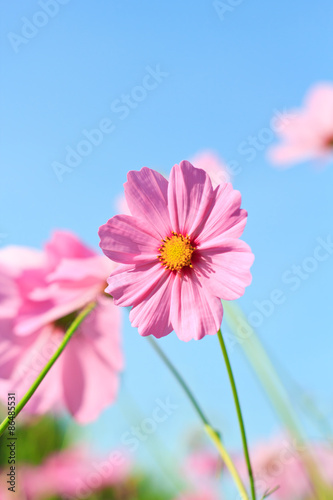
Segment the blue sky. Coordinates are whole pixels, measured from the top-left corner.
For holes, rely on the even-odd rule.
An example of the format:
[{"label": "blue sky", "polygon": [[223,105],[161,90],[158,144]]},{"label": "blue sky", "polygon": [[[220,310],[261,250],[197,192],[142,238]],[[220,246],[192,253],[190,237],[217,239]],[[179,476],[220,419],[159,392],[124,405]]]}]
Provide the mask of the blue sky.
[{"label": "blue sky", "polygon": [[[277,288],[286,299],[258,326],[258,333],[269,350],[320,404],[322,409],[332,420],[333,400],[330,383],[332,370],[331,301],[333,259],[331,255],[297,283],[290,280],[293,266],[303,265],[314,254],[319,238],[326,240],[332,233],[332,164],[319,171],[314,165],[301,165],[286,171],[274,170],[264,156],[273,139],[264,145],[262,139],[274,113],[300,105],[308,88],[318,81],[333,81],[332,26],[333,5],[329,0],[300,4],[285,1],[263,3],[258,0],[228,1],[229,10],[219,17],[213,2],[121,2],[64,0],[60,3],[27,0],[23,3],[9,3],[1,14],[1,99],[0,108],[2,139],[1,154],[0,243],[41,246],[54,228],[69,228],[97,249],[97,228],[115,213],[114,198],[121,193],[127,171],[147,166],[168,172],[173,165],[203,149],[212,149],[228,162],[236,162],[240,171],[233,179],[234,186],[242,192],[243,206],[250,212],[244,238],[254,250],[253,282],[239,303],[248,315]],[[124,390],[118,406],[108,410],[87,431],[90,436],[97,435],[101,447],[116,444],[129,425],[124,419],[122,410],[130,394],[145,416],[151,414],[157,398],[170,397],[179,407],[157,431],[172,451],[185,442],[185,434],[199,422],[176,384],[137,332],[131,328],[124,311],[124,343],[128,367],[123,376]],[[186,377],[214,422],[223,432],[228,445],[239,448],[240,443],[230,392],[216,337],[186,344],[171,335],[160,343]],[[240,348],[236,346],[231,356],[243,406],[250,442],[271,435],[279,425],[249,368]],[[65,164],[66,154],[76,148],[97,127],[103,127],[92,146],[70,171],[63,172],[61,183],[54,170],[54,164]],[[250,136],[258,138],[261,148],[251,158],[244,152]],[[138,89],[144,82],[150,87],[144,94]]]}]

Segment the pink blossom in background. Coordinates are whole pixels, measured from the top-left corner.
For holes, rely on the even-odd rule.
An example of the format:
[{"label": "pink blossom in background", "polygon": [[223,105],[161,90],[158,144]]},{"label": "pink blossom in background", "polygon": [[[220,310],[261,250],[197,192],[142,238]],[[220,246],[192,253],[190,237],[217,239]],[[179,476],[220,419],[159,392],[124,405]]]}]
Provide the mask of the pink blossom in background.
[{"label": "pink blossom in background", "polygon": [[212,182],[213,187],[214,189],[217,185],[231,181],[231,177],[228,166],[221,160],[217,154],[209,150],[205,150],[198,153],[190,159],[190,163],[197,168],[203,169],[209,176]]},{"label": "pink blossom in background", "polygon": [[[256,488],[259,494],[263,495],[267,490],[271,490],[278,486],[278,488],[271,498],[282,500],[293,500],[306,498],[311,494],[312,490],[308,475],[302,461],[302,456],[305,452],[304,448],[295,446],[292,442],[285,437],[281,436],[265,442],[258,443],[251,450],[251,462],[253,468]],[[324,478],[333,486],[333,450],[328,446],[318,444],[314,444],[309,447],[311,454],[316,461]],[[235,461],[237,467],[242,476],[246,479],[247,471],[243,457],[239,456]]]},{"label": "pink blossom in background", "polygon": [[280,144],[271,147],[269,154],[269,158],[274,164],[286,167],[299,162],[315,159],[322,160],[331,156],[333,152],[333,84],[325,83],[315,85],[308,93],[303,108],[294,110],[290,113],[285,114],[281,119],[276,122],[276,131],[281,141]]},{"label": "pink blossom in background", "polygon": [[51,410],[66,408],[78,422],[84,423],[94,420],[104,408],[115,400],[119,383],[119,373],[123,366],[123,360],[120,338],[120,311],[103,292],[108,274],[115,266],[103,256],[95,253],[79,241],[77,237],[67,231],[56,231],[42,253],[18,247],[8,247],[0,251],[0,324],[2,331],[0,342],[0,386],[1,396],[6,401],[7,391],[15,391],[17,399],[21,398],[59,345],[66,330],[79,310],[95,299],[98,305],[79,328],[28,404],[25,409],[32,413],[44,413]]},{"label": "pink blossom in background", "polygon": [[218,478],[223,466],[223,463],[220,456],[217,453],[210,449],[201,449],[190,454],[187,458],[185,464],[185,471],[188,477],[198,481],[206,481],[215,480]]},{"label": "pink blossom in background", "polygon": [[216,334],[221,324],[223,313],[221,299],[232,300],[241,296],[251,281],[250,267],[254,258],[248,245],[239,239],[245,227],[247,216],[246,211],[240,208],[241,196],[229,183],[221,184],[214,191],[210,178],[203,170],[195,168],[187,160],[172,168],[169,182],[160,174],[148,168],[129,172],[128,181],[125,185],[125,194],[132,216],[122,215],[115,216],[100,228],[101,247],[106,256],[121,264],[110,276],[107,291],[115,298],[115,304],[123,306],[133,306],[130,315],[131,324],[138,328],[141,335],[153,335],[159,339],[174,330],[181,340],[200,339],[206,335]]},{"label": "pink blossom in background", "polygon": [[191,453],[187,458],[185,462],[184,471],[185,476],[193,486],[193,490],[197,493],[193,494],[189,494],[181,497],[177,500],[201,500],[213,500],[221,498],[217,493],[217,488],[219,484],[220,475],[223,465],[222,461],[218,454],[210,449],[200,449]]},{"label": "pink blossom in background", "polygon": [[125,480],[130,470],[130,463],[127,457],[120,452],[116,451],[110,454],[108,457],[100,458],[90,455],[87,450],[77,448],[62,451],[49,456],[44,463],[38,466],[20,465],[20,486],[24,494],[23,498],[34,500],[42,499],[57,495],[68,498],[86,498],[94,492],[110,486],[118,485]]},{"label": "pink blossom in background", "polygon": [[[219,184],[226,182],[230,182],[231,178],[228,167],[219,157],[216,153],[208,150],[204,150],[197,153],[190,161],[193,166],[197,168],[203,169],[210,177],[214,188]],[[116,205],[117,211],[121,214],[131,215],[130,209],[127,204],[125,196],[119,195],[116,200]]]}]

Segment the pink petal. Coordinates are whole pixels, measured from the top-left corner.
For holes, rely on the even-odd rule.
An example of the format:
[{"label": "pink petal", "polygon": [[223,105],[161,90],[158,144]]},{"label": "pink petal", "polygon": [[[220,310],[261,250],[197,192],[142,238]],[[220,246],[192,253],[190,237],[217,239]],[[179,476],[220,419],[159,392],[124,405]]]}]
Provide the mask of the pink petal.
[{"label": "pink petal", "polygon": [[[30,414],[35,414],[42,415],[51,411],[53,412],[58,411],[63,407],[62,383],[61,379],[62,369],[62,364],[63,360],[59,358],[40,385],[29,402],[25,407],[24,411]],[[34,371],[29,372],[29,384],[24,384],[26,391],[36,378],[38,374],[35,370]]]},{"label": "pink petal", "polygon": [[7,318],[12,318],[12,319],[16,316],[21,303],[21,299],[17,285],[14,277],[12,271],[8,269],[5,265],[0,264],[0,319]]},{"label": "pink petal", "polygon": [[86,342],[91,343],[91,350],[95,352],[100,358],[102,362],[109,364],[116,371],[121,371],[124,366],[124,362],[121,341],[121,309],[115,305],[113,300],[109,297],[100,296],[98,300],[98,306],[89,315],[82,324],[78,330],[79,334],[85,337]]},{"label": "pink petal", "polygon": [[105,255],[115,262],[130,264],[137,262],[144,262],[156,260],[158,253],[158,249],[161,243],[155,233],[147,222],[131,216],[123,215],[117,215],[109,220],[106,224],[100,227],[99,234],[101,240],[100,245]]},{"label": "pink petal", "polygon": [[19,364],[27,349],[29,349],[34,339],[25,337],[19,337],[13,334],[14,327],[13,318],[0,318],[0,329],[1,333],[0,340],[0,378],[10,378],[13,374],[18,364]]},{"label": "pink petal", "polygon": [[137,266],[131,265],[120,265],[110,276],[107,281],[109,285],[106,291],[115,298],[115,305],[128,306],[138,305],[153,290],[154,290],[162,278],[167,272],[156,258],[156,263],[141,264]]},{"label": "pink petal", "polygon": [[329,142],[333,136],[333,86],[329,84],[319,84],[311,89],[308,93],[303,107],[290,113],[286,113],[276,120],[275,125],[278,134],[282,139],[282,143],[270,148],[268,155],[270,160],[277,165],[288,166],[293,163],[309,160],[313,158],[327,156],[332,150]]},{"label": "pink petal", "polygon": [[333,136],[333,85],[324,83],[315,85],[307,95],[306,104],[309,114],[321,133]]},{"label": "pink petal", "polygon": [[245,289],[251,282],[252,277],[249,269],[253,262],[254,257],[249,246],[241,240],[233,239],[227,239],[214,247],[209,247],[204,249],[200,248],[200,257],[194,264],[199,276],[200,281],[211,294],[225,300],[233,300],[238,298],[244,294]]},{"label": "pink petal", "polygon": [[220,327],[222,320],[223,312],[222,303],[218,298],[213,296],[203,288],[193,270],[189,270],[181,276],[177,275],[173,285],[171,303],[171,319],[176,333],[179,338],[184,341],[188,341],[192,339],[198,340],[202,338],[206,335],[212,335],[216,334]]},{"label": "pink petal", "polygon": [[[79,352],[83,345],[79,345],[73,337],[70,344],[67,345],[66,350],[62,355],[63,357],[63,369],[60,383],[63,389],[63,396],[66,407],[73,416],[77,415],[83,407],[83,403],[86,380],[88,374],[84,372],[84,362],[83,364]],[[95,369],[96,365],[89,368],[89,371]]]},{"label": "pink petal", "polygon": [[83,259],[95,256],[95,252],[85,245],[71,232],[62,230],[57,230],[52,235],[50,241],[46,243],[45,250],[49,264],[52,267],[56,266],[62,258],[74,258]]},{"label": "pink petal", "polygon": [[211,208],[214,197],[212,186],[209,176],[202,170],[194,167],[188,161],[182,161],[179,165],[175,165],[171,172],[168,194],[168,198],[170,217],[173,231],[184,235],[189,234],[193,239],[197,236],[207,217]]},{"label": "pink petal", "polygon": [[[118,385],[119,372],[123,367],[120,332],[120,311],[113,303],[112,299],[105,297],[99,297],[96,309],[87,317],[43,381],[26,407],[27,412],[40,414],[54,409],[67,408],[70,412],[79,422],[83,423],[94,420],[104,408],[113,402],[116,396]],[[13,345],[8,356],[8,363],[14,363],[11,378],[4,387],[0,386],[2,395],[7,390],[15,390],[19,399],[23,396],[53,353],[55,352],[63,337],[63,332],[52,327],[46,327],[34,335],[17,339],[20,350],[16,353]],[[0,343],[1,348],[7,345]],[[2,353],[1,349],[0,360],[2,361]]]},{"label": "pink petal", "polygon": [[[28,335],[47,324],[65,316],[74,311],[82,308],[88,303],[96,298],[103,286],[103,281],[88,288],[72,287],[64,288],[57,284],[53,284],[43,290],[39,290],[37,295],[39,300],[34,302],[26,300],[21,310],[15,325],[15,333],[18,335]],[[46,300],[41,300],[44,291]],[[49,295],[51,299],[46,299]]]},{"label": "pink petal", "polygon": [[63,356],[63,370],[62,377],[64,402],[70,412],[79,423],[87,423],[95,420],[104,409],[114,401],[117,395],[119,383],[119,371],[123,366],[123,358],[121,350],[120,327],[120,311],[113,303],[111,299],[101,297],[95,310],[85,320],[67,346]]},{"label": "pink petal", "polygon": [[207,449],[203,448],[193,452],[189,456],[186,461],[185,471],[189,477],[194,481],[200,484],[204,479],[216,479],[221,471],[221,467],[223,463],[219,455],[215,451],[211,449]]},{"label": "pink petal", "polygon": [[282,114],[277,118],[275,120],[273,126],[277,133],[283,138],[292,142],[298,142],[302,141],[305,137],[311,140],[312,135],[312,123],[309,117],[305,114],[303,110],[295,110]]},{"label": "pink petal", "polygon": [[247,216],[247,211],[240,209],[241,201],[241,195],[239,191],[233,189],[232,185],[228,183],[217,186],[216,191],[216,197],[214,205],[207,219],[203,229],[198,238],[197,241],[202,243],[220,235],[222,238],[231,237],[236,238],[240,237],[246,224]]},{"label": "pink petal", "polygon": [[282,167],[287,167],[294,163],[301,162],[309,160],[317,153],[315,149],[296,144],[288,143],[283,143],[271,147],[268,153],[268,157],[271,162],[278,165]]},{"label": "pink petal", "polygon": [[94,255],[96,256],[86,258],[83,263],[82,259],[69,259],[63,258],[55,270],[46,276],[46,282],[59,281],[70,281],[80,283],[78,286],[89,286],[90,283],[94,284],[98,281],[105,280],[112,269],[112,265],[108,259],[102,255]]},{"label": "pink petal", "polygon": [[175,278],[174,273],[163,269],[164,272],[162,277],[152,290],[145,297],[142,301],[131,310],[130,315],[130,320],[133,327],[138,327],[140,335],[144,336],[151,335],[160,338],[170,333],[173,329],[170,319],[170,312],[171,300],[172,284]]},{"label": "pink petal", "polygon": [[146,226],[154,228],[155,231],[162,239],[172,231],[167,205],[167,199],[168,181],[162,175],[155,171],[145,167],[138,171],[130,171],[128,174],[128,181],[124,185],[126,200],[129,208],[133,216],[137,217],[145,221]]},{"label": "pink petal", "polygon": [[[119,383],[118,376],[111,363],[102,362],[100,357],[92,347],[93,343],[89,342],[82,335],[72,339],[67,347],[67,351],[63,353],[64,357],[64,365],[62,377],[62,381],[64,392],[64,400],[68,409],[73,416],[79,423],[84,424],[91,422],[97,418],[103,409],[113,402],[116,397]],[[108,356],[112,356],[111,352]]]},{"label": "pink petal", "polygon": [[36,270],[43,267],[45,263],[45,256],[41,251],[33,249],[26,247],[15,246],[10,245],[10,246],[5,247],[0,250],[0,265],[3,265],[6,269],[7,273],[15,277],[19,275],[24,269],[31,268],[34,270]]},{"label": "pink petal", "polygon": [[[59,345],[61,340],[54,329],[49,327],[46,327],[29,337],[17,340],[21,345],[20,355],[18,357],[16,365],[11,377],[7,382],[6,389],[15,391],[18,400],[22,398],[46,364]],[[60,357],[44,379],[23,411],[33,414],[42,414],[58,407],[62,399],[61,392],[60,375],[62,368],[62,357]]]}]

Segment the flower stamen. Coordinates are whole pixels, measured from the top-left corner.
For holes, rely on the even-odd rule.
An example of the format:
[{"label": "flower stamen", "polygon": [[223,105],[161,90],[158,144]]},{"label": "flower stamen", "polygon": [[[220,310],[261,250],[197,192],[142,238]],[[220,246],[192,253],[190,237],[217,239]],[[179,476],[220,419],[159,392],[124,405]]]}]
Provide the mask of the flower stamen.
[{"label": "flower stamen", "polygon": [[193,267],[191,261],[192,255],[195,249],[195,247],[191,245],[190,236],[184,236],[175,232],[172,232],[172,236],[166,238],[162,240],[163,244],[159,249],[160,254],[158,258],[161,262],[162,266],[166,268],[174,271],[178,271],[187,266],[189,267]]}]

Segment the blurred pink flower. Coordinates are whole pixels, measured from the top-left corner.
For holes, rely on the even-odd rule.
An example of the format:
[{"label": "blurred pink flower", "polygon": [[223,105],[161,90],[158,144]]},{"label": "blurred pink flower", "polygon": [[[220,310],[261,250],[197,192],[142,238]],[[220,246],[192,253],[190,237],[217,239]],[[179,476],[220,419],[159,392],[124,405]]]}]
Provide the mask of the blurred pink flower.
[{"label": "blurred pink flower", "polygon": [[121,453],[117,451],[110,453],[109,457],[105,457],[101,459],[97,457],[91,457],[86,450],[80,449],[70,449],[50,455],[44,463],[39,466],[20,465],[20,486],[24,495],[27,500],[37,500],[47,498],[50,496],[58,495],[70,499],[86,498],[94,492],[110,486],[116,485],[124,481],[129,473],[130,463],[127,457]]},{"label": "blurred pink flower", "polygon": [[191,453],[187,458],[185,462],[184,471],[185,476],[193,486],[192,487],[196,493],[182,496],[177,500],[214,500],[220,498],[217,494],[217,489],[218,481],[223,464],[221,458],[213,450],[202,448]]},{"label": "blurred pink flower", "polygon": [[129,315],[132,325],[139,328],[139,333],[144,336],[151,334],[159,338],[168,334],[174,329],[181,340],[200,339],[206,335],[216,334],[221,324],[223,313],[221,299],[230,300],[240,297],[251,280],[250,267],[254,258],[248,245],[239,239],[245,227],[247,215],[246,210],[240,209],[241,195],[228,184],[221,184],[214,191],[209,177],[203,170],[195,168],[186,160],[172,168],[169,182],[160,174],[148,168],[129,172],[125,190],[126,200],[133,216],[121,215],[115,216],[100,228],[101,248],[109,258],[122,264],[109,276],[107,290],[114,298],[117,305],[133,307]]},{"label": "blurred pink flower", "polygon": [[[312,491],[310,482],[302,460],[302,456],[305,452],[304,447],[298,447],[285,437],[281,436],[265,442],[259,443],[251,449],[251,460],[254,473],[256,489],[261,496],[267,491],[278,487],[272,498],[287,500],[303,499],[310,495]],[[333,485],[333,449],[327,446],[318,444],[312,444],[309,450],[319,466],[319,469],[329,484]],[[241,474],[246,478],[247,472],[243,457],[239,457],[235,462]]]},{"label": "blurred pink flower", "polygon": [[323,159],[329,157],[333,152],[333,85],[328,83],[323,83],[315,86],[311,89],[306,97],[305,103],[303,109],[298,109],[286,114],[276,122],[275,127],[277,133],[280,137],[282,142],[277,145],[272,147],[269,152],[269,158],[274,163],[286,167],[298,162],[314,159]]},{"label": "blurred pink flower", "polygon": [[231,181],[231,176],[229,172],[228,166],[221,160],[217,154],[209,150],[205,150],[198,153],[190,159],[190,163],[197,168],[203,169],[209,176],[212,182],[213,187],[214,189],[217,185]]},{"label": "blurred pink flower", "polygon": [[0,342],[0,389],[2,397],[6,398],[7,391],[16,392],[17,401],[21,398],[59,345],[67,328],[73,320],[78,311],[91,301],[96,300],[98,305],[79,328],[26,407],[32,413],[43,413],[50,410],[67,408],[77,421],[84,423],[94,420],[104,408],[114,401],[118,390],[119,372],[124,364],[120,342],[120,311],[103,292],[106,277],[114,267],[104,256],[95,253],[79,241],[72,233],[57,230],[43,252],[17,247],[8,247],[0,251],[0,324],[2,331]]},{"label": "blurred pink flower", "polygon": [[201,481],[208,480],[215,480],[218,476],[221,471],[223,464],[221,459],[219,455],[213,451],[209,449],[201,449],[190,454],[187,458],[185,465],[185,471],[188,476],[193,479]]},{"label": "blurred pink flower", "polygon": [[[197,153],[190,161],[190,162],[194,167],[202,169],[209,175],[212,182],[213,188],[214,188],[218,185],[226,182],[230,182],[231,178],[227,165],[221,160],[217,154],[213,152],[208,150],[204,150]],[[116,206],[119,213],[122,214],[131,215],[130,209],[127,204],[125,196],[121,195],[116,198]]]}]

